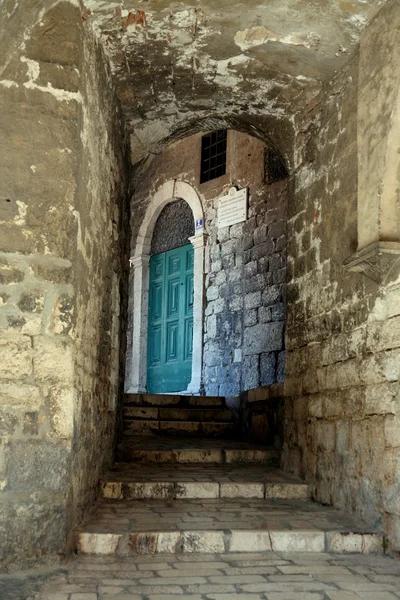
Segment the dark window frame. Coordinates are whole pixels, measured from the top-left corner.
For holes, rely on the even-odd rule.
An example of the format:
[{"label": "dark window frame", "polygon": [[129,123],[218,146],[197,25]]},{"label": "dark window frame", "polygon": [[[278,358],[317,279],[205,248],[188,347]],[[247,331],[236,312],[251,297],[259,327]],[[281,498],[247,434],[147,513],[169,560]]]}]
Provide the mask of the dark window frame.
[{"label": "dark window frame", "polygon": [[200,180],[200,184],[216,179],[226,174],[227,140],[227,132],[227,129],[217,130],[202,136],[201,155]]}]

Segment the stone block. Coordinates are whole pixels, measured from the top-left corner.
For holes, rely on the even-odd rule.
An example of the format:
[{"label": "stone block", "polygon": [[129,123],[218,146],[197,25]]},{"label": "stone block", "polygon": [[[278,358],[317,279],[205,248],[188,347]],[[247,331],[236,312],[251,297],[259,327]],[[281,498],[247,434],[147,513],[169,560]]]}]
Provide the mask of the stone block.
[{"label": "stone block", "polygon": [[274,531],[270,531],[271,541],[271,549],[276,552],[324,552],[325,546],[325,533],[317,531],[316,532],[304,531]]},{"label": "stone block", "polygon": [[257,261],[252,261],[248,263],[247,263],[244,268],[244,276],[247,278],[252,278],[257,272]]},{"label": "stone block", "polygon": [[77,537],[77,550],[82,554],[111,555],[116,554],[117,548],[121,538],[122,538],[122,534],[95,533],[88,533],[80,532]]},{"label": "stone block", "polygon": [[272,271],[276,271],[281,269],[284,268],[285,264],[285,257],[281,254],[275,253],[269,257],[269,270]]},{"label": "stone block", "polygon": [[77,403],[77,393],[74,387],[65,387],[50,386],[48,398],[48,406],[50,410],[50,430],[52,436],[62,439],[70,439],[73,437],[74,427],[74,421]]},{"label": "stone block", "polygon": [[395,316],[385,321],[380,321],[374,322],[368,325],[366,346],[368,351],[377,352],[383,350],[387,350],[398,347],[398,343],[400,338],[400,316]]},{"label": "stone block", "polygon": [[385,418],[385,443],[386,447],[400,447],[400,421],[399,417],[394,416],[390,415]]},{"label": "stone block", "polygon": [[256,291],[245,295],[244,304],[245,310],[257,308],[261,306],[262,297],[260,291]]},{"label": "stone block", "polygon": [[272,255],[274,251],[274,246],[272,240],[269,240],[251,248],[251,260],[256,261],[264,257],[268,257]]},{"label": "stone block", "polygon": [[34,262],[31,266],[33,273],[37,278],[57,284],[67,283],[71,283],[73,279],[72,263],[66,259],[61,262],[46,260],[41,261],[43,262]]},{"label": "stone block", "polygon": [[236,238],[242,238],[243,234],[244,224],[244,222],[243,222],[232,225],[230,228],[230,237],[235,239]]},{"label": "stone block", "polygon": [[399,399],[396,399],[396,394],[398,394],[398,383],[386,382],[384,383],[367,386],[365,392],[365,412],[370,415],[375,414],[395,414],[396,412],[400,412],[399,408]]},{"label": "stone block", "polygon": [[72,348],[68,342],[55,340],[49,337],[41,336],[34,337],[34,374],[36,380],[48,383],[59,383],[57,382],[69,383],[73,383],[73,367]]},{"label": "stone block", "polygon": [[221,254],[222,258],[228,256],[235,254],[237,247],[237,240],[233,239],[230,240],[225,242],[221,245]]},{"label": "stone block", "polygon": [[284,322],[270,322],[272,323],[260,324],[245,329],[244,334],[244,355],[265,353],[282,350],[283,344],[283,338]]},{"label": "stone block", "polygon": [[227,270],[233,269],[235,266],[235,256],[232,252],[232,254],[227,254],[222,257],[222,264],[224,269]]},{"label": "stone block", "polygon": [[244,357],[243,363],[243,369],[242,373],[243,381],[243,386],[245,390],[252,389],[258,387],[260,382],[259,365],[259,355],[253,355]]},{"label": "stone block", "polygon": [[263,224],[255,228],[253,235],[254,237],[254,245],[256,246],[259,244],[267,241],[267,226]]},{"label": "stone block", "polygon": [[279,382],[283,382],[285,380],[286,358],[286,351],[281,351],[283,352],[279,352],[277,359],[276,376],[276,380],[279,384]]},{"label": "stone block", "polygon": [[270,533],[267,531],[232,531],[230,542],[229,552],[264,552],[272,550],[271,545]]},{"label": "stone block", "polygon": [[215,482],[186,482],[182,483],[176,483],[176,498],[185,499],[207,498],[206,499],[214,498],[214,499],[219,497],[219,483]]},{"label": "stone block", "polygon": [[244,312],[244,326],[246,327],[255,325],[258,321],[258,313],[257,309],[249,309]]},{"label": "stone block", "polygon": [[280,285],[271,285],[266,289],[265,289],[262,295],[262,301],[264,306],[269,306],[275,304],[281,300],[281,296],[282,290]]},{"label": "stone block", "polygon": [[286,309],[285,304],[281,302],[271,306],[271,316],[273,321],[281,321],[285,320]]},{"label": "stone block", "polygon": [[5,331],[0,338],[0,378],[5,379],[22,379],[32,375],[32,351],[31,338],[27,335],[18,332],[10,331]]},{"label": "stone block", "polygon": [[231,236],[230,233],[230,228],[228,225],[227,227],[223,227],[218,229],[218,233],[217,234],[218,238],[218,242],[221,243],[225,242],[229,240]]},{"label": "stone block", "polygon": [[262,386],[270,385],[276,382],[276,353],[271,352],[261,354],[260,359],[260,382]]},{"label": "stone block", "polygon": [[249,279],[245,279],[244,284],[245,293],[249,293],[264,290],[266,286],[270,285],[271,281],[271,273],[258,273]]},{"label": "stone block", "polygon": [[205,553],[224,553],[225,549],[223,532],[205,531],[184,531],[182,534],[183,552],[188,553],[198,552]]},{"label": "stone block", "polygon": [[43,311],[44,299],[44,293],[38,290],[33,290],[28,292],[22,293],[19,301],[17,305],[22,312],[34,313]]},{"label": "stone block", "polygon": [[258,319],[260,323],[267,323],[271,321],[272,321],[272,307],[268,307],[262,306],[258,309]]},{"label": "stone block", "polygon": [[69,334],[73,326],[74,310],[75,307],[73,298],[67,294],[62,294],[57,300],[54,305],[53,308],[51,320],[51,325],[47,328],[46,333],[52,333],[65,335]]},{"label": "stone block", "polygon": [[210,315],[207,319],[207,338],[212,339],[216,337],[217,333],[217,319],[216,315]]},{"label": "stone block", "polygon": [[25,275],[23,270],[18,266],[2,258],[0,261],[0,284],[3,285],[15,284],[20,282],[24,279]]},{"label": "stone block", "polygon": [[216,300],[219,296],[219,290],[218,286],[211,286],[207,288],[206,296],[208,301]]},{"label": "stone block", "polygon": [[264,498],[264,483],[226,483],[220,482],[220,498]]},{"label": "stone block", "polygon": [[241,296],[236,296],[236,297],[232,299],[229,303],[229,310],[234,312],[241,311],[242,311],[243,307],[243,300]]},{"label": "stone block", "polygon": [[40,439],[34,439],[27,441],[18,440],[8,442],[5,449],[6,476],[7,482],[6,491],[21,492],[27,492],[31,493],[42,488],[49,490],[64,492],[66,488],[71,447],[69,442],[52,442]]}]

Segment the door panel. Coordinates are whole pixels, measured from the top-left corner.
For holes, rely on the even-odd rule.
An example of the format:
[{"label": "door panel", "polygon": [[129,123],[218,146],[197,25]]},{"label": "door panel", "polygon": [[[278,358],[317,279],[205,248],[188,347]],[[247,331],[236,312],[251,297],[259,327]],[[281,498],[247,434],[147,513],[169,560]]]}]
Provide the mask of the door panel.
[{"label": "door panel", "polygon": [[153,257],[150,261],[150,283],[148,337],[148,367],[147,388],[149,393],[161,393],[185,390],[190,382],[192,366],[194,281],[193,274],[194,251],[191,244]]}]

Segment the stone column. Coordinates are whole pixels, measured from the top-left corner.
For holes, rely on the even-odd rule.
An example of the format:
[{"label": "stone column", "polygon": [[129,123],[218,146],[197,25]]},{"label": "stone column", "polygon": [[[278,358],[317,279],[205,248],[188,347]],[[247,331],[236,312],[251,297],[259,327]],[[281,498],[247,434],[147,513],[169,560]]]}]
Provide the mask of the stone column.
[{"label": "stone column", "polygon": [[346,260],[345,266],[348,270],[362,272],[378,283],[387,283],[398,275],[398,269],[392,267],[400,258],[400,172],[399,167],[400,133],[400,12],[395,2],[392,7],[378,16],[365,31],[361,38],[358,89],[357,141],[358,151],[358,245],[357,252]]},{"label": "stone column", "polygon": [[134,269],[134,289],[133,293],[134,297],[133,325],[132,346],[132,364],[131,385],[127,393],[146,393],[147,367],[147,337],[148,315],[149,275],[149,266],[150,258],[149,254],[141,254],[130,259],[130,262]]},{"label": "stone column", "polygon": [[204,305],[204,273],[205,251],[208,235],[201,232],[189,239],[194,248],[194,293],[193,316],[193,343],[192,366],[192,377],[187,392],[191,394],[197,394],[201,391],[202,375],[203,335]]}]

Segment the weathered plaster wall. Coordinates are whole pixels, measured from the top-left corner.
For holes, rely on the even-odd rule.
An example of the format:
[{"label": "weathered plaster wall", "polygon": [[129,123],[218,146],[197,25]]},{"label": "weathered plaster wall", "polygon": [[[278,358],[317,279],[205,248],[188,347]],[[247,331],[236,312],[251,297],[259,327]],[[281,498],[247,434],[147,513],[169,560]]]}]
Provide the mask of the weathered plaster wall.
[{"label": "weathered plaster wall", "polygon": [[94,496],[100,471],[110,458],[115,425],[115,407],[117,380],[119,279],[122,273],[120,258],[123,241],[113,231],[122,231],[118,206],[124,189],[123,139],[104,62],[93,39],[89,37],[83,42],[85,26],[77,9],[63,1],[41,17],[35,28],[30,22],[21,48],[9,56],[0,78],[2,149],[0,171],[0,294],[1,304],[0,327],[0,559],[2,567],[23,566],[67,551],[71,528]]},{"label": "weathered plaster wall", "polygon": [[[390,87],[390,80],[397,74],[385,70],[381,61],[386,52],[374,53],[369,51],[370,61],[365,73],[365,62],[357,59],[327,87],[319,104],[312,106],[297,122],[297,148],[294,202],[289,205],[288,226],[288,283],[287,362],[283,466],[311,480],[314,497],[323,502],[358,512],[370,522],[382,526],[389,536],[392,549],[400,550],[400,397],[399,392],[400,362],[400,289],[399,280],[380,286],[363,275],[344,271],[342,262],[357,249],[358,154],[365,151],[359,143],[380,147],[372,122],[366,139],[357,138],[357,116],[361,90],[363,107],[369,106],[373,115],[380,85]],[[389,42],[392,38],[384,33],[393,17],[381,13],[378,20],[362,38],[361,52],[374,47],[376,30]],[[376,74],[373,85],[359,87],[372,70]],[[390,121],[390,115],[381,113],[378,119]],[[380,173],[371,173],[372,178],[380,177]]]},{"label": "weathered plaster wall", "polygon": [[[201,133],[172,145],[153,161],[137,186],[132,202],[132,255],[135,247],[136,236],[149,201],[156,190],[166,181],[177,178],[193,185],[200,195],[205,215],[205,230],[209,234],[206,251],[204,342],[203,378],[207,395],[235,396],[244,390],[282,380],[284,376],[284,354],[283,338],[285,314],[285,272],[287,179],[268,186],[264,184],[264,143],[240,132],[228,131],[227,172],[225,176],[203,184],[199,183],[200,171]],[[228,191],[233,184],[240,187],[249,186],[249,209],[247,222],[217,230],[217,198]],[[134,311],[132,293],[129,313]],[[130,362],[126,372],[129,380]]]}]

